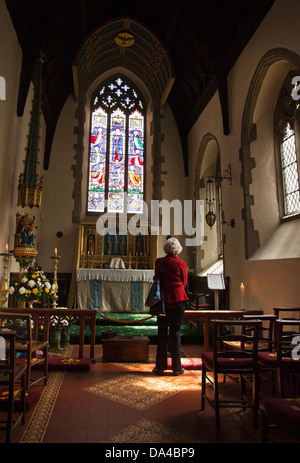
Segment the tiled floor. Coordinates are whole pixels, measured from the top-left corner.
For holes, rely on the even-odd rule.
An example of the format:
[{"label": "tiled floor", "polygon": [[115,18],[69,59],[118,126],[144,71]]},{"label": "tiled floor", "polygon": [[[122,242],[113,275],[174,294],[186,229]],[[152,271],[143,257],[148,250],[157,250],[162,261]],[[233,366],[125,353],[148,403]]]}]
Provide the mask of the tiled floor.
[{"label": "tiled floor", "polygon": [[[97,362],[93,364],[89,372],[59,372],[51,373],[48,387],[35,386],[43,394],[35,409],[28,412],[26,426],[20,426],[14,431],[12,441],[24,443],[36,442],[51,443],[186,443],[194,444],[205,443],[258,443],[260,438],[260,432],[251,432],[251,426],[245,418],[248,414],[222,409],[221,430],[216,432],[213,409],[208,405],[205,411],[200,411],[200,399],[201,381],[200,372],[188,371],[183,375],[175,377],[170,374],[163,377],[154,376],[152,372],[155,346],[150,346],[150,362],[145,364],[102,363],[102,346],[97,346],[96,354]],[[183,345],[183,351],[187,357],[199,357],[201,346]],[[231,395],[236,385],[229,381],[225,387]],[[0,442],[3,442],[4,433],[0,433]]]}]

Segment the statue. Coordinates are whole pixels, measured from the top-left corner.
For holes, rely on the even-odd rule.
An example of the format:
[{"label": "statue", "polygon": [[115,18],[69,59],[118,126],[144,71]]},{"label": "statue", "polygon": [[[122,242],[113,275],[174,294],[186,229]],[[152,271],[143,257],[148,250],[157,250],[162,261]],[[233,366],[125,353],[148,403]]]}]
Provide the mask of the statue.
[{"label": "statue", "polygon": [[17,235],[19,239],[17,246],[34,246],[34,238],[35,218],[34,216],[32,220],[27,213],[17,213]]},{"label": "statue", "polygon": [[34,234],[35,224],[35,217],[31,218],[27,213],[17,213],[16,218],[16,228],[14,248],[13,254],[16,259],[20,265],[20,270],[28,268],[28,267],[37,256],[38,252],[35,248],[34,244],[35,238]]},{"label": "statue", "polygon": [[120,246],[119,244],[120,250],[120,255],[124,255],[125,242],[125,238],[123,237],[121,237],[120,240]]},{"label": "statue", "polygon": [[107,236],[107,255],[111,255],[112,251],[112,246],[111,237],[109,236]]},{"label": "statue", "polygon": [[117,235],[115,235],[114,240],[114,254],[116,255],[118,254],[117,250],[118,246],[118,239]]}]

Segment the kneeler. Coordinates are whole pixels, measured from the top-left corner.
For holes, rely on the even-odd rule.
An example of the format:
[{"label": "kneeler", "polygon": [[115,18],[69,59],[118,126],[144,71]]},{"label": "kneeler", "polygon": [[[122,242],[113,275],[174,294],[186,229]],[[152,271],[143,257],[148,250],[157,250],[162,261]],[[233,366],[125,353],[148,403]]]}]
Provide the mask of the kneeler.
[{"label": "kneeler", "polygon": [[[201,370],[202,368],[202,359],[200,358],[181,358],[181,366],[186,370]],[[167,361],[167,366],[169,370],[172,370],[172,362],[171,358],[168,358]]]}]

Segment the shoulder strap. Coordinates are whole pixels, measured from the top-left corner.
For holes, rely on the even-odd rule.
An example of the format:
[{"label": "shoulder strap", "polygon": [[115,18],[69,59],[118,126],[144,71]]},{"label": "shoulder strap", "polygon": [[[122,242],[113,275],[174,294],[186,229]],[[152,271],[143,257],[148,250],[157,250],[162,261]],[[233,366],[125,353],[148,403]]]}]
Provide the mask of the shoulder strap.
[{"label": "shoulder strap", "polygon": [[160,261],[160,286],[161,296],[163,296],[163,281],[164,265],[164,258],[161,258]]}]

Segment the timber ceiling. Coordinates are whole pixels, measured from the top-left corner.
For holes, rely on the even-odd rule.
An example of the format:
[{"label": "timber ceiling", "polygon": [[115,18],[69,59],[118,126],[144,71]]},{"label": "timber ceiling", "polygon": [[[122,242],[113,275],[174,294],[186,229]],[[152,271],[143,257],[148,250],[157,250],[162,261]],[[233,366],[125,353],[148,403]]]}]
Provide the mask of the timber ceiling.
[{"label": "timber ceiling", "polygon": [[143,24],[155,34],[168,52],[173,66],[175,80],[167,99],[177,125],[181,139],[184,160],[185,174],[188,175],[188,158],[187,141],[188,133],[212,96],[218,90],[222,109],[224,135],[230,132],[228,103],[227,76],[234,63],[274,2],[274,0],[131,0],[6,0],[6,5],[10,14],[23,54],[19,91],[17,112],[18,116],[22,116],[35,64],[41,51],[45,53],[43,96],[43,112],[47,127],[46,141],[44,153],[44,170],[49,168],[52,141],[59,116],[67,99],[74,91],[72,68],[78,49],[89,34],[103,24],[124,17],[132,18],[136,21]]}]

